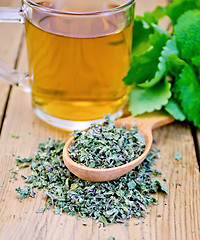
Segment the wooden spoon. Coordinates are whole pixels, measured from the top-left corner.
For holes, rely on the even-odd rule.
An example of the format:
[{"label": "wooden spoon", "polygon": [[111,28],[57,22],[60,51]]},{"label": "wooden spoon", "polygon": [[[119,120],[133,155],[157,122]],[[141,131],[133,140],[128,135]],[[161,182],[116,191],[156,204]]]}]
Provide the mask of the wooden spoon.
[{"label": "wooden spoon", "polygon": [[174,119],[165,113],[156,111],[152,113],[147,113],[142,115],[135,118],[131,116],[124,118],[118,119],[115,123],[117,127],[121,127],[122,125],[126,124],[127,131],[131,126],[132,122],[136,120],[137,124],[136,125],[139,131],[145,138],[145,145],[146,143],[145,149],[142,155],[130,162],[126,164],[116,167],[104,169],[90,168],[77,163],[72,160],[69,155],[68,149],[75,137],[71,137],[66,143],[64,147],[63,154],[64,163],[71,172],[75,175],[82,179],[93,182],[100,182],[109,181],[120,177],[128,172],[140,164],[146,157],[151,147],[153,139],[152,136],[152,130],[159,127],[170,123],[174,121]]}]

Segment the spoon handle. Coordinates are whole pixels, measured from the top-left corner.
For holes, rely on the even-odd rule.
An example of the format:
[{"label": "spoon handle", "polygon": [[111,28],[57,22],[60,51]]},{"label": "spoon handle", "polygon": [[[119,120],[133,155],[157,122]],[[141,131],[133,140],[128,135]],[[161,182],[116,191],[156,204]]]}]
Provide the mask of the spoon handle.
[{"label": "spoon handle", "polygon": [[170,116],[170,115],[163,111],[156,111],[149,113],[145,113],[136,117],[131,116],[117,120],[120,122],[124,124],[125,123],[129,123],[129,124],[136,120],[137,122],[137,127],[140,129],[146,130],[151,130],[168,124],[173,122],[174,120],[174,118]]}]

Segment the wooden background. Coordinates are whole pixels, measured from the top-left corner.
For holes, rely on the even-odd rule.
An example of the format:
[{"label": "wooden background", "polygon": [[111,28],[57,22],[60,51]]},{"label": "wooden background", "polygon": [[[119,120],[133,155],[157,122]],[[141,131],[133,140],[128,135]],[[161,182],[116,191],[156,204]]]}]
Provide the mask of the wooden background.
[{"label": "wooden background", "polygon": [[[13,239],[30,240],[40,239],[51,240],[57,239],[74,240],[107,240],[111,235],[117,240],[138,240],[142,239],[155,240],[167,239],[200,240],[200,193],[198,160],[199,156],[199,152],[200,132],[186,124],[175,123],[154,131],[154,138],[157,142],[156,147],[161,149],[161,158],[156,165],[163,173],[163,177],[167,178],[167,185],[169,189],[169,195],[160,194],[156,196],[159,202],[159,206],[154,206],[150,208],[150,214],[144,219],[132,219],[128,221],[129,225],[127,228],[124,224],[112,224],[106,227],[103,226],[90,219],[86,220],[87,226],[82,225],[82,220],[76,220],[76,218],[63,214],[62,216],[54,215],[52,210],[46,212],[42,214],[36,214],[36,209],[44,206],[45,200],[41,193],[34,199],[26,199],[22,203],[17,199],[17,195],[14,189],[19,186],[23,187],[23,181],[19,176],[17,181],[9,182],[10,173],[9,169],[12,165],[15,169],[15,162],[12,153],[26,157],[31,156],[36,149],[38,142],[47,140],[49,136],[59,139],[68,140],[69,133],[54,128],[44,123],[35,116],[31,109],[31,102],[30,95],[0,80],[0,196],[0,240],[9,240]],[[27,72],[26,46],[25,46],[23,25],[18,24],[0,23],[0,56],[6,63],[15,68]],[[136,7],[136,14],[141,14],[147,10],[153,10],[156,5],[165,5],[167,1],[151,0],[138,0]],[[20,6],[20,0],[0,0],[0,6]],[[174,152],[181,152],[183,156],[182,160],[178,161],[173,158]],[[19,135],[19,139],[15,139],[11,137],[12,134]],[[21,173],[28,173],[29,169],[24,169]],[[161,217],[156,216],[161,213]],[[139,225],[135,225],[138,221]]]}]

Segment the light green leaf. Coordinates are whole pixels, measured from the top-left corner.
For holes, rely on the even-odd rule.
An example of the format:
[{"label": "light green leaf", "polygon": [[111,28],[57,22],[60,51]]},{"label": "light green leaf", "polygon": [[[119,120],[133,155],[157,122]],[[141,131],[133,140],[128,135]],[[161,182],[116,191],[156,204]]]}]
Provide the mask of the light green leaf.
[{"label": "light green leaf", "polygon": [[156,19],[164,15],[164,8],[160,7],[158,7],[152,12],[146,12],[144,16],[145,17],[140,16],[136,16],[134,21],[133,32],[133,39],[132,48],[133,54],[134,56],[143,54],[145,52],[149,49],[152,44],[155,44],[152,42],[150,42],[150,35],[155,33],[156,32],[163,34],[161,33],[163,33],[169,37],[170,37],[170,34],[164,29],[157,25],[157,20],[153,21],[151,18],[155,19],[155,15],[159,14],[158,15]]},{"label": "light green leaf", "polygon": [[183,121],[187,118],[186,117],[183,112],[180,106],[174,99],[170,99],[167,104],[166,104],[164,108],[165,108],[165,110],[177,120]]},{"label": "light green leaf", "polygon": [[173,54],[168,57],[167,66],[169,75],[172,76],[176,77],[179,76],[180,73],[183,67],[185,66],[186,62],[178,57],[176,54]]},{"label": "light green leaf", "polygon": [[200,56],[196,56],[192,58],[191,61],[194,66],[198,69],[198,70],[200,74]]},{"label": "light green leaf", "polygon": [[169,39],[171,36],[171,35],[168,31],[156,24],[152,23],[151,25],[154,29],[155,32],[159,32],[161,34],[165,34]]},{"label": "light green leaf", "polygon": [[162,106],[167,104],[168,100],[171,96],[171,92],[170,90],[171,84],[165,79],[165,80],[160,82],[152,88],[148,88],[134,87],[131,92],[129,98],[129,109],[133,116],[144,113],[145,112],[151,112],[155,110],[159,110],[163,107]]},{"label": "light green leaf", "polygon": [[164,46],[162,53],[161,51],[161,55],[159,58],[158,69],[155,74],[155,77],[150,80],[145,81],[144,83],[138,84],[138,86],[142,87],[147,88],[151,87],[157,84],[163,77],[167,72],[167,66],[166,62],[167,62],[169,56],[173,54],[177,55],[178,53],[178,51],[176,45],[175,39],[173,38],[168,40],[165,47]]},{"label": "light green leaf", "polygon": [[130,70],[129,70],[128,74],[124,79],[125,84],[130,85],[134,83],[142,83],[149,79],[153,78],[158,68],[159,58],[162,50],[166,43],[169,38],[169,36],[164,33],[159,32],[155,28],[155,32],[149,36],[149,40],[151,44],[151,46],[145,53],[138,56],[134,56],[134,51],[133,53],[133,57]]},{"label": "light green leaf", "polygon": [[171,3],[166,6],[166,15],[168,15],[171,19],[174,25],[177,21],[180,16],[186,11],[194,9],[200,9],[200,1],[198,0],[173,0]]},{"label": "light green leaf", "polygon": [[144,18],[146,22],[152,24],[150,23],[154,23],[157,24],[160,19],[164,17],[166,13],[166,8],[164,7],[158,6],[151,12],[145,12],[144,14]]},{"label": "light green leaf", "polygon": [[177,95],[184,113],[189,121],[193,121],[194,125],[200,128],[200,83],[193,69],[190,65],[185,65],[179,77],[175,82],[174,87],[174,91],[178,93]]},{"label": "light green leaf", "polygon": [[177,25],[175,25],[174,29],[174,33],[176,37],[177,46],[180,54],[180,57],[190,62],[192,57],[200,55],[200,10],[192,10],[184,13],[178,20]]},{"label": "light green leaf", "polygon": [[153,27],[145,22],[142,16],[136,16],[134,21],[133,32],[133,40],[132,47],[133,55],[138,55],[142,54],[148,50],[151,45],[149,38],[149,35],[154,33]]},{"label": "light green leaf", "polygon": [[157,186],[158,186],[160,190],[167,194],[168,194],[168,189],[166,185],[161,182],[157,179],[155,179],[155,182]]}]

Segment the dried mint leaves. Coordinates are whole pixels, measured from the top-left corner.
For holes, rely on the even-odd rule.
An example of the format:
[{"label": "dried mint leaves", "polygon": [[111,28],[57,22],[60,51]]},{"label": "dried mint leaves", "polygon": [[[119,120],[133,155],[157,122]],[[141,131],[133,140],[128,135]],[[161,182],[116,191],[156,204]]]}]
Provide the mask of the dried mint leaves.
[{"label": "dried mint leaves", "polygon": [[106,115],[104,125],[100,124],[92,124],[91,127],[83,131],[78,130],[74,131],[71,135],[75,137],[75,138],[68,150],[71,158],[76,162],[82,165],[93,168],[107,168],[116,167],[127,163],[139,157],[143,153],[145,146],[145,141],[143,136],[139,133],[134,121],[131,127],[127,132],[125,124],[120,128],[116,127],[114,121],[110,120],[109,116]]},{"label": "dried mint leaves", "polygon": [[56,141],[52,138],[45,142],[40,143],[38,148],[33,157],[27,159],[25,158],[17,159],[17,163],[18,167],[22,164],[29,162],[32,173],[28,176],[21,175],[25,182],[25,189],[19,188],[15,189],[19,193],[18,197],[22,199],[29,196],[33,198],[39,189],[43,189],[44,193],[47,198],[46,204],[43,209],[44,210],[49,209],[52,204],[55,214],[61,214],[65,212],[71,215],[77,215],[83,217],[90,217],[106,225],[110,223],[117,223],[133,217],[144,217],[148,206],[152,204],[157,204],[157,200],[150,194],[165,190],[156,179],[156,182],[151,176],[154,170],[152,165],[156,158],[156,153],[149,153],[144,162],[125,175],[115,180],[102,183],[94,183],[82,180],[72,174],[65,166],[62,157],[62,153],[65,142],[61,141]]}]

